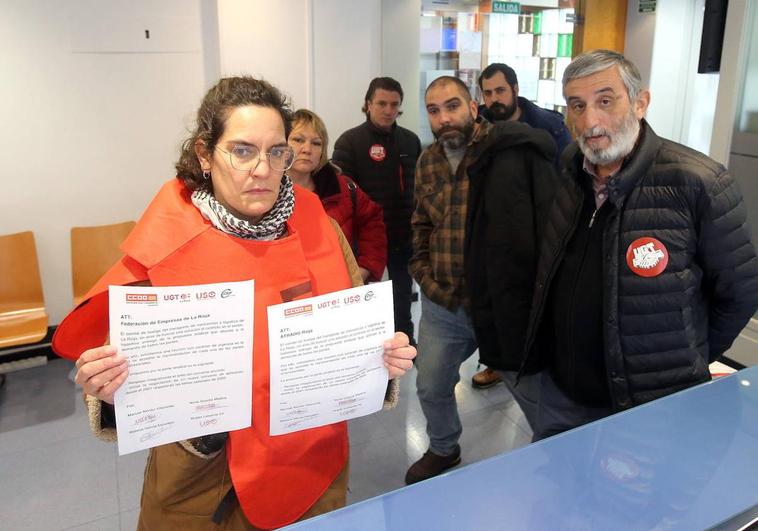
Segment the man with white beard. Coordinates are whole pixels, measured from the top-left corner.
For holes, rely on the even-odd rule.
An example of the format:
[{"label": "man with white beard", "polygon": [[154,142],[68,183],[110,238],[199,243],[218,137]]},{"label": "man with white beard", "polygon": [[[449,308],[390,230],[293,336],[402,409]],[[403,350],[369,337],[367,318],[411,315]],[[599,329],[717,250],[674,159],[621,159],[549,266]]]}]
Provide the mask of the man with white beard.
[{"label": "man with white beard", "polygon": [[638,69],[622,55],[608,50],[595,50],[576,57],[564,72],[563,85],[569,127],[576,141],[562,153],[560,187],[548,218],[540,254],[522,371],[542,370],[534,441],[709,380],[708,364],[719,358],[729,347],[758,307],[758,262],[746,220],[746,209],[737,185],[722,165],[687,147],[658,137],[644,118],[651,93],[642,87]]}]

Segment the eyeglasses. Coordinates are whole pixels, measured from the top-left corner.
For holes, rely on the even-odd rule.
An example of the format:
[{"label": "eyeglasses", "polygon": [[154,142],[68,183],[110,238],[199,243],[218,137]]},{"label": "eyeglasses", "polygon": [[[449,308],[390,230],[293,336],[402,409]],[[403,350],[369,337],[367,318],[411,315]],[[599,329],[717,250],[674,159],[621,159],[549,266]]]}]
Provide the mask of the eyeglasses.
[{"label": "eyeglasses", "polygon": [[[254,171],[260,162],[263,154],[256,146],[240,144],[233,147],[230,152],[216,146],[216,149],[228,155],[231,167],[240,171]],[[294,150],[288,145],[282,146],[275,146],[265,155],[269,165],[272,170],[282,172],[288,170],[293,164],[295,157]]]}]

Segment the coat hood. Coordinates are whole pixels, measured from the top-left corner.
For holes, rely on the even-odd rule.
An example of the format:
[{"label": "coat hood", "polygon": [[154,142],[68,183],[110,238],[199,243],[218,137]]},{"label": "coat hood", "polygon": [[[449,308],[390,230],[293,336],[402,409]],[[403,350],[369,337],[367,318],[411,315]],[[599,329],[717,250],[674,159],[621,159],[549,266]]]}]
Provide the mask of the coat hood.
[{"label": "coat hood", "polygon": [[469,167],[469,174],[474,175],[486,169],[494,158],[501,152],[511,149],[531,149],[552,163],[555,157],[556,148],[553,140],[549,133],[544,130],[531,127],[523,123],[514,121],[504,121],[493,124],[485,143],[481,156]]}]

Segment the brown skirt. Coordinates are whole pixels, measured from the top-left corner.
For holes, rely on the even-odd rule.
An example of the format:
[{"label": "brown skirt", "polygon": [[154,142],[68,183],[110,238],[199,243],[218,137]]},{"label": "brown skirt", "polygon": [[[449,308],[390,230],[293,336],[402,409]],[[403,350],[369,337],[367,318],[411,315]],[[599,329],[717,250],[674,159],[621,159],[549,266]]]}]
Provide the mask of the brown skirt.
[{"label": "brown skirt", "polygon": [[[259,529],[250,524],[235,499],[219,524],[211,520],[232,486],[225,451],[210,459],[204,459],[188,452],[180,444],[170,444],[151,449],[146,466],[137,531],[179,530],[184,531],[254,531]],[[324,493],[299,520],[305,519],[343,507],[346,503],[348,472],[347,464]]]}]

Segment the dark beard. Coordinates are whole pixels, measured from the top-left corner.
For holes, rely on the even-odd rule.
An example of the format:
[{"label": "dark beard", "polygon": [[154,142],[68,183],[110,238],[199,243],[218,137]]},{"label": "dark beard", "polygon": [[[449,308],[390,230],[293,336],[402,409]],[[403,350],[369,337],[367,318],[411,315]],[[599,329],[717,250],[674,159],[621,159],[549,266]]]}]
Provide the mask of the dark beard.
[{"label": "dark beard", "polygon": [[471,137],[473,130],[474,122],[472,119],[470,122],[462,127],[448,126],[442,128],[436,132],[433,133],[435,137],[445,149],[457,150],[466,145]]},{"label": "dark beard", "polygon": [[515,101],[510,105],[505,105],[499,102],[494,102],[488,109],[487,117],[492,122],[509,120],[514,114],[517,108],[517,102]]}]

